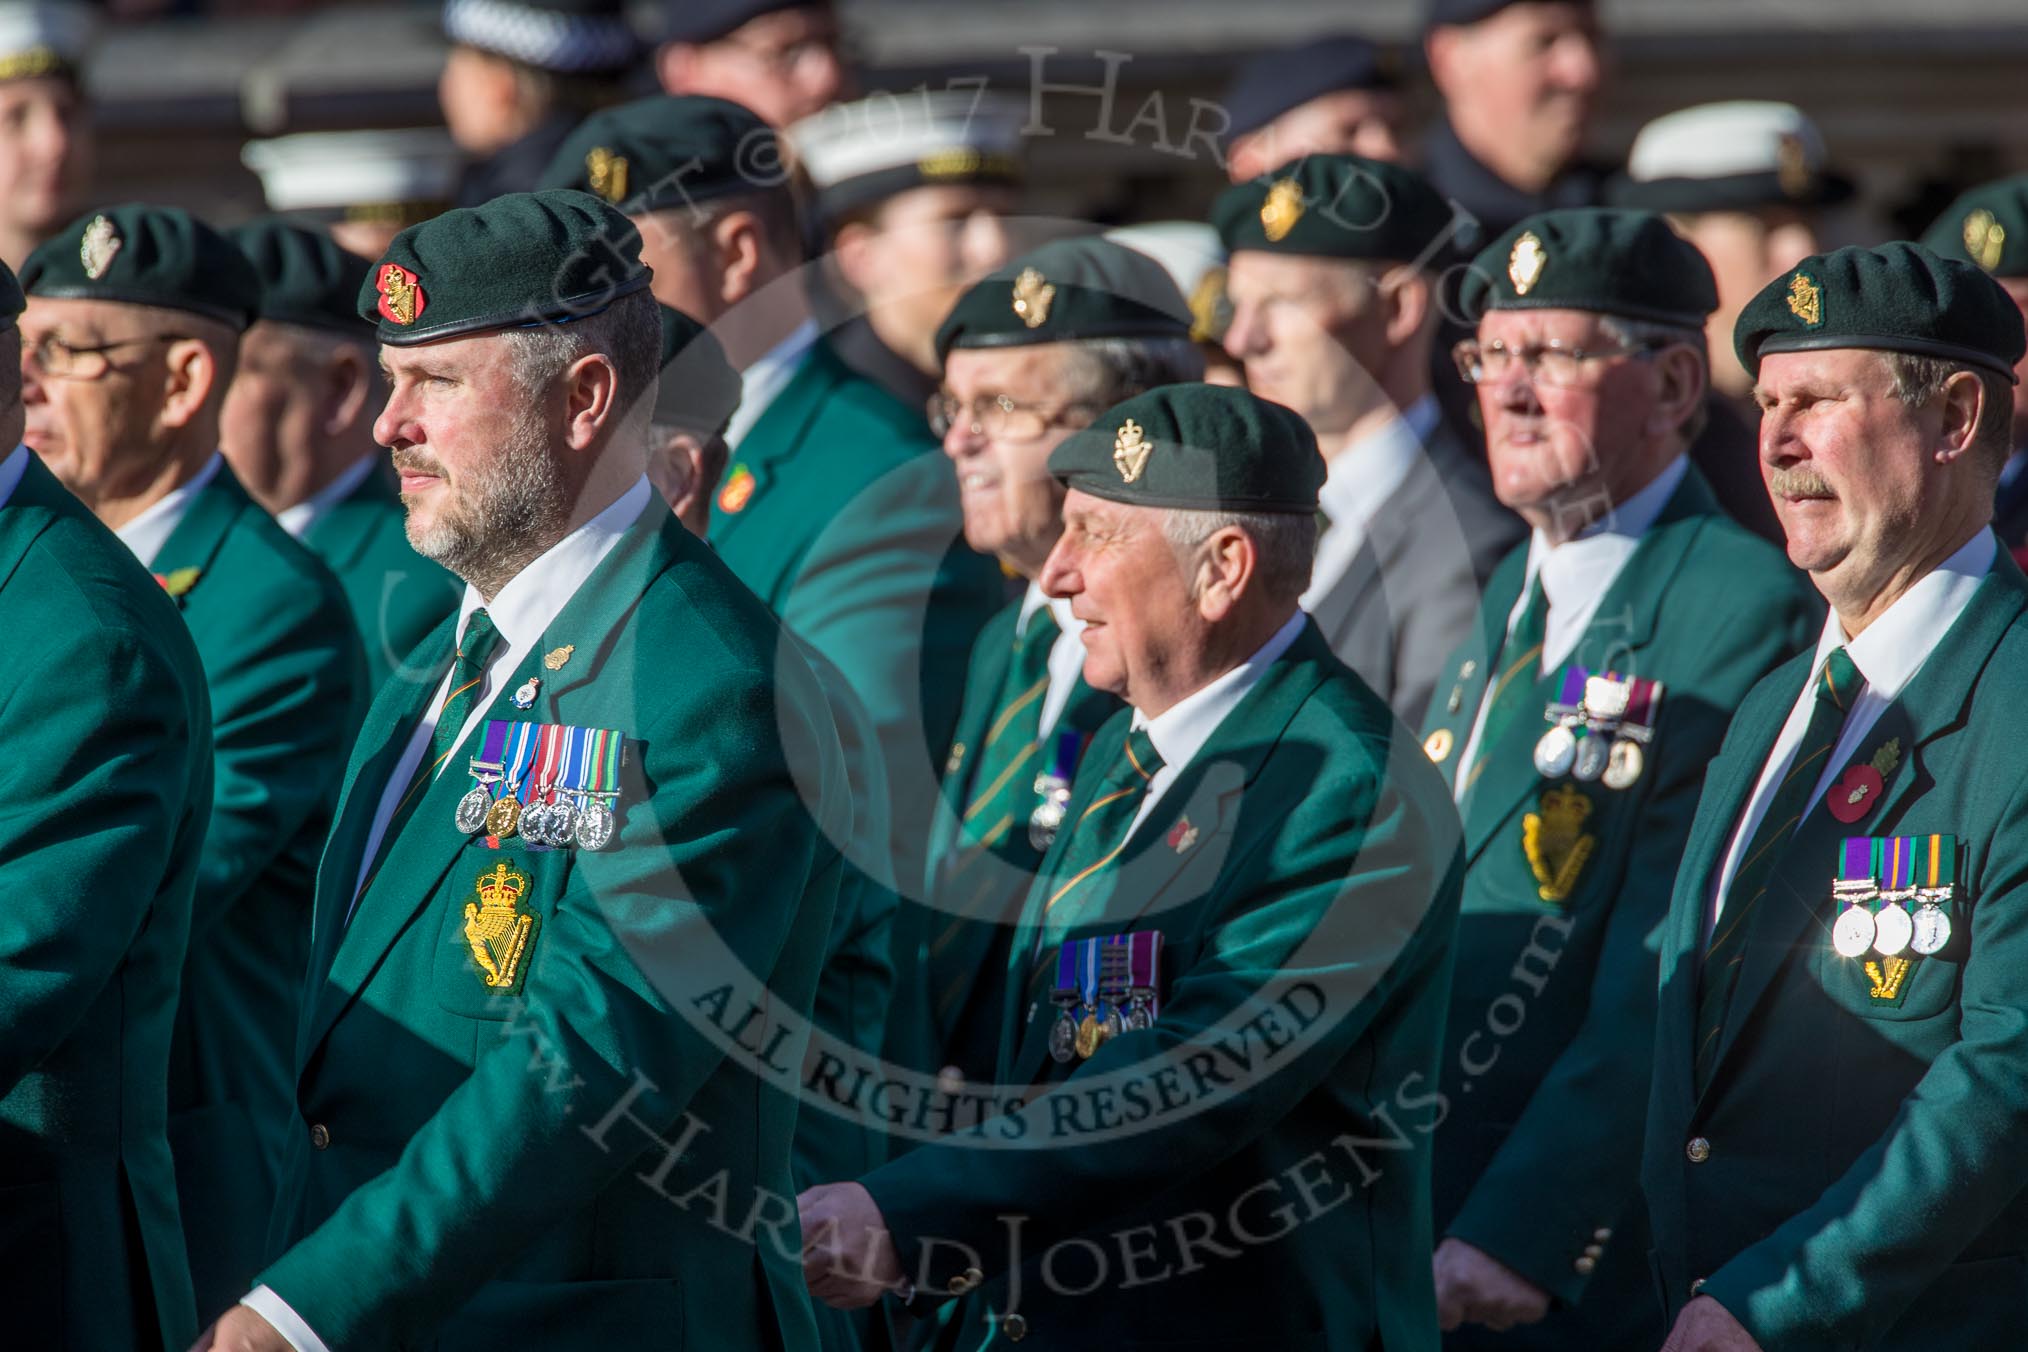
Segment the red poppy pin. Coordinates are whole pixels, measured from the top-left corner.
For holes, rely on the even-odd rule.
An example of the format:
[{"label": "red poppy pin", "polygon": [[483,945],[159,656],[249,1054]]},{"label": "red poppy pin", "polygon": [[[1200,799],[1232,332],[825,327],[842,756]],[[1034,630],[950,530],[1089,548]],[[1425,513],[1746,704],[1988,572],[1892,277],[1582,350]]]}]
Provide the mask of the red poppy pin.
[{"label": "red poppy pin", "polygon": [[1199,835],[1197,828],[1190,823],[1186,816],[1178,819],[1167,834],[1166,841],[1170,848],[1179,854],[1188,850],[1196,841]]},{"label": "red poppy pin", "polygon": [[1900,758],[1899,739],[1894,739],[1883,745],[1868,762],[1852,764],[1826,794],[1827,806],[1836,820],[1847,825],[1857,822],[1874,808],[1884,789],[1885,777],[1893,772]]}]

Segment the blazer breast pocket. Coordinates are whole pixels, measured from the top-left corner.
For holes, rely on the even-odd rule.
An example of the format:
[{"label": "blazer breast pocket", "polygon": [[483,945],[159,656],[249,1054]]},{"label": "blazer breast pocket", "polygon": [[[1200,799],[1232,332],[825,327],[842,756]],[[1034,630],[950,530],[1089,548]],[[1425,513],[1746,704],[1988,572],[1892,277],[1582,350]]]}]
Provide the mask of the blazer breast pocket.
[{"label": "blazer breast pocket", "polygon": [[1817,981],[1840,1008],[1859,1017],[1875,1021],[1911,1023],[1946,1014],[1955,1008],[1959,994],[1962,958],[1953,946],[1931,956],[1922,956],[1910,950],[1891,957],[1870,951],[1854,959],[1841,956],[1832,946],[1827,935],[1820,935],[1814,964]]},{"label": "blazer breast pocket", "polygon": [[440,1008],[465,1018],[506,1020],[543,950],[546,926],[562,893],[571,862],[569,850],[537,850],[512,837],[498,849],[489,849],[478,839],[461,851],[438,894],[432,982]]}]

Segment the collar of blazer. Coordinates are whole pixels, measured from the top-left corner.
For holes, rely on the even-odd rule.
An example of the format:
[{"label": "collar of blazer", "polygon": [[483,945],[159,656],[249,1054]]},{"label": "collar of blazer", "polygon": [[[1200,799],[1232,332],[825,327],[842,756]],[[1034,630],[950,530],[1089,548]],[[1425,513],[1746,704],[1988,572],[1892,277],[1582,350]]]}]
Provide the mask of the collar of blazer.
[{"label": "collar of blazer", "polygon": [[199,569],[199,578],[190,594],[194,597],[203,589],[202,574],[210,569],[213,559],[245,511],[257,510],[227,463],[221,463],[209,482],[192,498],[187,509],[162,546],[152,566],[154,572],[164,575],[186,569]]},{"label": "collar of blazer", "polygon": [[[786,385],[766,407],[730,456],[726,478],[741,470],[753,478],[749,503],[764,496],[779,476],[781,464],[798,450],[836,387],[852,374],[821,337],[810,347]],[[721,540],[734,532],[753,514],[750,506],[736,512],[714,511],[712,534]]]}]

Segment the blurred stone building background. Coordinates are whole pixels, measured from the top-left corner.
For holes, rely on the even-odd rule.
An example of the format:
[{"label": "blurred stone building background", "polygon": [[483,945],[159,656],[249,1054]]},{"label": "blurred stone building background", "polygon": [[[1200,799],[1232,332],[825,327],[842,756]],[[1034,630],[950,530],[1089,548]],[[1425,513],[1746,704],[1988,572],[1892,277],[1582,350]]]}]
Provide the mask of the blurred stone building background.
[{"label": "blurred stone building background", "polygon": [[[1769,98],[1797,103],[1819,122],[1835,164],[1860,182],[1859,198],[1827,224],[1827,244],[1921,227],[1959,187],[2028,166],[2028,0],[1600,0],[1616,66],[1595,150],[1617,158],[1644,120],[1673,108],[1716,99]],[[903,90],[979,79],[1032,100],[1034,209],[1109,223],[1199,213],[1224,177],[1200,134],[1218,127],[1217,99],[1236,60],[1256,50],[1350,29],[1399,45],[1412,67],[1419,63],[1418,0],[841,0],[863,88]],[[438,121],[434,87],[443,52],[435,4],[321,4],[283,0],[115,0],[87,78],[100,131],[99,197],[141,197],[187,205],[224,223],[261,209],[259,184],[238,160],[245,139],[320,129],[429,125]]]}]

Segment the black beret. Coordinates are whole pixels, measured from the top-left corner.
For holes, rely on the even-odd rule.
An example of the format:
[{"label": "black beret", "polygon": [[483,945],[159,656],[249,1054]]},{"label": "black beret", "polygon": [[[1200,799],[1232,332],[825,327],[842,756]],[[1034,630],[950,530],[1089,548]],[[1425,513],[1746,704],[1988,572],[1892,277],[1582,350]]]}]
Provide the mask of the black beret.
[{"label": "black beret", "polygon": [[2028,344],[2019,308],[1993,279],[1971,263],[1944,258],[1916,243],[1892,242],[1871,249],[1851,247],[1808,258],[1763,289],[1743,308],[1735,328],[1735,350],[1744,368],[1757,374],[1761,357],[1767,353],[1852,348],[1897,352],[1974,364],[2010,379]]},{"label": "black beret", "polygon": [[657,425],[670,426],[708,436],[722,433],[738,408],[743,392],[741,373],[731,365],[720,343],[703,324],[684,312],[663,305],[660,309],[662,344],[657,398],[651,422]]},{"label": "black beret", "polygon": [[1224,191],[1212,206],[1211,221],[1228,253],[1249,250],[1360,260],[1414,262],[1439,270],[1476,242],[1478,225],[1415,172],[1398,165],[1354,155],[1317,155]]},{"label": "black beret", "polygon": [[1390,90],[1399,86],[1399,64],[1393,52],[1364,38],[1350,35],[1306,42],[1259,53],[1242,65],[1226,92],[1223,104],[1230,120],[1225,135],[1227,142],[1263,127],[1289,111],[1324,95],[1347,90]]},{"label": "black beret", "polygon": [[1238,388],[1200,383],[1159,386],[1124,401],[1060,443],[1048,458],[1048,470],[1068,487],[1108,500],[1151,507],[1310,515],[1316,510],[1326,470],[1313,431],[1295,411]]},{"label": "black beret", "polygon": [[789,8],[815,8],[831,11],[831,0],[674,0],[664,5],[660,36],[663,41],[703,43],[723,38],[757,17]]},{"label": "black beret", "polygon": [[562,144],[539,180],[539,187],[586,191],[630,213],[683,207],[731,195],[787,189],[788,178],[775,131],[744,106],[715,97],[658,95],[599,111],[586,119]]},{"label": "black beret", "polygon": [[21,287],[12,270],[0,263],[0,319],[10,323],[19,317],[25,306],[25,298]]},{"label": "black beret", "polygon": [[1941,257],[1973,263],[1989,274],[2000,277],[2028,278],[2028,174],[2019,174],[1975,187],[1956,199],[1922,236],[1921,243]]},{"label": "black beret", "polygon": [[1055,240],[1015,259],[964,292],[938,330],[935,342],[940,361],[954,348],[1006,347],[1107,338],[1189,338],[1192,312],[1167,270],[1144,253],[1095,235]]},{"label": "black beret", "polygon": [[[1428,0],[1425,12],[1425,30],[1444,25],[1469,25],[1488,18],[1515,3],[1529,2],[1527,0]],[[1590,0],[1579,0],[1586,4]]]},{"label": "black beret", "polygon": [[649,272],[639,259],[639,237],[629,221],[607,204],[584,193],[554,190],[501,196],[477,207],[454,210],[404,230],[392,241],[358,293],[357,313],[376,325],[380,342],[404,346],[487,331],[569,321],[601,312],[618,299],[649,286]]},{"label": "black beret", "polygon": [[498,54],[532,67],[564,75],[613,75],[626,71],[642,53],[639,40],[625,14],[621,0],[446,0],[441,17],[444,32],[449,41]]},{"label": "black beret", "polygon": [[1540,309],[1580,310],[1700,329],[1717,304],[1716,284],[1706,259],[1659,216],[1649,212],[1606,208],[1570,208],[1537,214],[1518,223],[1477,255],[1462,282],[1460,300],[1466,318],[1474,322],[1487,310]]},{"label": "black beret", "polygon": [[262,288],[247,257],[229,239],[180,208],[126,203],[82,216],[36,248],[22,266],[21,282],[28,295],[70,299],[93,299],[182,310],[243,330],[259,308]]},{"label": "black beret", "polygon": [[363,341],[371,336],[357,312],[357,299],[370,271],[368,261],[338,246],[326,231],[309,229],[281,218],[263,218],[231,230],[228,236],[249,260],[262,290],[257,319],[328,330]]}]

